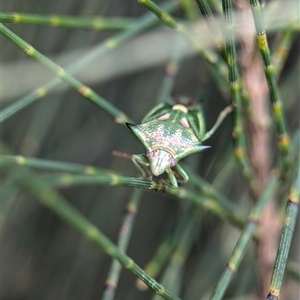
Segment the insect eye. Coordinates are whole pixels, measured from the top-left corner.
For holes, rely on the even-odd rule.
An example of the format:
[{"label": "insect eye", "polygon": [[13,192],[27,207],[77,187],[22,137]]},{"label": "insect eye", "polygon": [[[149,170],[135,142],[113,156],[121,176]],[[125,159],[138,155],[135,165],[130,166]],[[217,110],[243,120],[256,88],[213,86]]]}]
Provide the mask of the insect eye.
[{"label": "insect eye", "polygon": [[153,152],[149,151],[148,153],[147,151],[146,157],[149,158],[153,155]]},{"label": "insect eye", "polygon": [[176,164],[176,160],[175,159],[171,159],[170,163],[170,167],[174,167]]}]

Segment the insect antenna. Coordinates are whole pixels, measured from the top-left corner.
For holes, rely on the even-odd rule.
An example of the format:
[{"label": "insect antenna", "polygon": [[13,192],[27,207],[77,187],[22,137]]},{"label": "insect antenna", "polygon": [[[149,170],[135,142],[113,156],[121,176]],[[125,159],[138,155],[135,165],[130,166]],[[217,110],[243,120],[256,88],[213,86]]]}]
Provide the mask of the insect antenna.
[{"label": "insect antenna", "polygon": [[113,150],[115,151],[112,151],[112,154],[113,156],[127,159],[131,160],[132,159],[132,155],[124,152],[117,151]]}]

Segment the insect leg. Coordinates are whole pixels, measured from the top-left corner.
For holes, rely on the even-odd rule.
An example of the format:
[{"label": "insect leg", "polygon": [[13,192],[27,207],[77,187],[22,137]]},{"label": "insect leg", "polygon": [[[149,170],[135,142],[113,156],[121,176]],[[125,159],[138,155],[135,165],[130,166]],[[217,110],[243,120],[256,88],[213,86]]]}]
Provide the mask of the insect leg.
[{"label": "insect leg", "polygon": [[191,125],[191,126],[195,133],[198,137],[201,142],[205,134],[206,128],[204,114],[202,107],[202,105],[197,105],[196,108],[190,109],[189,108],[188,116],[188,120]]},{"label": "insect leg", "polygon": [[143,118],[142,123],[149,121],[162,115],[166,113],[171,111],[172,106],[170,104],[166,103],[161,103],[156,106]]},{"label": "insect leg", "polygon": [[169,180],[172,188],[178,188],[178,185],[177,180],[172,170],[170,169],[172,168],[170,168],[166,169],[166,170],[168,177]]},{"label": "insect leg", "polygon": [[204,135],[201,141],[204,141],[210,138],[221,124],[226,117],[227,115],[231,113],[233,109],[232,105],[230,105],[224,108],[220,113],[215,123],[211,129],[207,132]]},{"label": "insect leg", "polygon": [[189,176],[188,175],[182,167],[177,163],[175,167],[174,166],[174,171],[177,173],[175,174],[180,176],[179,180],[180,178],[180,181],[185,182],[187,182],[189,180]]},{"label": "insect leg", "polygon": [[135,154],[133,155],[132,156],[132,161],[135,166],[138,170],[143,178],[149,178],[151,179],[153,175],[151,171],[149,165],[150,167],[149,161],[145,155],[143,154]]}]

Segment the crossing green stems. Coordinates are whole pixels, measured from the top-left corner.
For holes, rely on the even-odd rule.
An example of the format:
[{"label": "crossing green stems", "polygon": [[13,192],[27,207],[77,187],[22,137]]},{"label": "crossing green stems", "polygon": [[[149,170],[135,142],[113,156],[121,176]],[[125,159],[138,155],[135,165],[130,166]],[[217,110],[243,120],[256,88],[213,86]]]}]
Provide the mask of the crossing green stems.
[{"label": "crossing green stems", "polygon": [[[117,245],[119,250],[125,253],[127,249],[133,228],[134,223],[141,197],[142,191],[139,189],[135,189],[132,193],[126,208],[124,217],[120,228]],[[122,268],[122,266],[118,260],[114,259],[112,262],[107,278],[105,285],[106,285],[103,295],[102,300],[110,300],[114,299],[115,292],[117,287]]]},{"label": "crossing green stems", "polygon": [[[126,177],[112,171],[78,164],[33,158],[21,156],[3,155],[1,157],[1,167],[15,165],[30,167],[42,170],[64,172],[68,172],[69,174],[57,175],[48,177],[47,184],[50,187],[62,187],[80,184],[97,184],[122,185],[134,186],[139,188],[152,189],[156,190],[160,184],[153,181],[129,177]],[[228,202],[218,196],[212,196],[212,191],[208,188],[204,189],[203,194],[196,193],[182,188],[176,189],[165,187],[168,193],[177,197],[193,203],[224,219],[227,219],[236,226],[240,228],[245,224],[245,218],[233,209],[231,210],[232,205]],[[198,185],[199,180],[195,179]],[[73,173],[80,173],[78,174],[71,174]]]},{"label": "crossing green stems", "polygon": [[[76,164],[32,158],[22,157],[24,156],[17,156],[3,155],[1,158],[1,167],[5,166],[16,165],[31,167],[38,169],[51,171],[70,172],[69,174],[64,174],[60,175],[48,176],[47,181],[47,187],[63,187],[82,184],[105,184],[113,186],[124,185],[138,188],[151,189],[155,188],[156,184],[148,180],[124,176],[109,170],[102,169]],[[70,174],[71,173],[81,173],[79,174]]]},{"label": "crossing green stems", "polygon": [[231,99],[233,107],[233,112],[232,116],[233,120],[233,133],[232,133],[234,144],[236,157],[241,167],[241,171],[247,182],[250,188],[252,194],[255,199],[259,192],[258,188],[258,184],[256,181],[254,171],[248,157],[247,151],[246,140],[244,133],[244,126],[242,117],[241,96],[241,81],[238,70],[237,65],[237,57],[236,53],[234,33],[233,28],[232,5],[231,0],[223,0],[222,3],[225,21],[226,49],[228,69],[229,69],[229,81],[231,93]]},{"label": "crossing green stems", "polygon": [[206,0],[196,0],[196,2],[204,18],[213,38],[224,60],[227,61],[227,57],[225,48],[224,47],[224,43],[223,38],[221,32],[218,27],[208,4]]},{"label": "crossing green stems", "polygon": [[17,13],[8,13],[2,12],[0,15],[0,22],[14,23],[21,24],[30,24],[43,25],[55,27],[76,28],[80,29],[99,30],[109,30],[126,29],[133,25],[134,21],[132,18],[122,18],[114,17],[110,18],[98,17],[77,17],[62,15],[48,15],[50,16],[33,14]]},{"label": "crossing green stems", "polygon": [[270,95],[270,99],[272,104],[276,127],[278,143],[281,153],[283,160],[283,176],[285,176],[290,169],[290,159],[288,155],[290,146],[290,137],[287,128],[286,119],[283,106],[281,97],[278,86],[276,80],[276,75],[271,60],[271,56],[267,37],[264,26],[263,19],[262,10],[261,6],[260,1],[256,0],[250,0],[251,8],[256,30],[257,42],[264,64],[265,68],[265,74],[267,81],[269,89]]},{"label": "crossing green stems", "polygon": [[50,209],[83,235],[85,237],[96,244],[108,255],[118,260],[125,269],[129,270],[136,275],[147,285],[154,291],[166,299],[175,300],[179,300],[179,298],[175,296],[152,278],[143,270],[129,257],[123,252],[118,249],[101,231],[79,212],[61,196],[57,192],[46,186],[44,182],[40,180],[35,176],[31,176],[27,175],[20,180],[19,184],[28,190],[34,195],[36,196],[41,203]]},{"label": "crossing green stems", "polygon": [[101,108],[111,116],[115,119],[116,122],[125,125],[126,122],[130,122],[130,118],[110,103],[103,98],[97,94],[90,88],[79,81],[72,75],[66,71],[66,70],[55,63],[39,52],[33,47],[27,43],[7,28],[2,24],[0,24],[0,33],[28,55],[29,56],[36,60],[55,73],[56,76],[66,82],[72,87],[80,94]]},{"label": "crossing green stems", "polygon": [[184,164],[183,165],[185,169],[188,173],[190,180],[190,182],[196,186],[201,192],[205,197],[213,199],[215,201],[221,205],[224,211],[223,212],[224,215],[235,215],[234,218],[237,222],[236,226],[237,225],[240,226],[244,226],[245,222],[245,217],[238,213],[235,206],[234,206],[230,200],[220,193],[210,184],[193,171],[190,167]]},{"label": "crossing green stems", "polygon": [[163,22],[168,26],[177,32],[183,35],[186,39],[196,51],[200,53],[211,68],[213,68],[219,75],[220,73],[223,78],[227,76],[226,68],[222,60],[214,53],[203,49],[203,48],[197,39],[192,36],[184,25],[180,24],[169,14],[161,7],[157,6],[153,1],[149,0],[136,0],[140,3],[145,6],[150,10]]},{"label": "crossing green stems", "polygon": [[234,225],[240,228],[244,222],[241,218],[243,218],[238,214],[236,214],[228,213],[224,207],[219,203],[212,198],[202,194],[190,191],[184,188],[179,188],[175,189],[166,187],[166,192],[181,199],[195,204],[205,210],[209,211],[215,215],[216,215],[222,219],[227,220]]},{"label": "crossing green stems", "polygon": [[210,299],[215,300],[223,299],[225,293],[228,288],[231,281],[233,277],[236,272],[250,242],[257,227],[259,222],[260,216],[267,202],[271,200],[277,189],[279,184],[279,176],[275,174],[271,178],[268,183],[267,186],[259,198],[248,219],[247,225],[244,228],[235,246],[230,258],[222,275]]},{"label": "crossing green stems", "polygon": [[[157,18],[151,13],[147,13],[136,21],[134,26],[132,26],[128,29],[121,32],[105,40],[99,45],[95,46],[90,53],[79,60],[75,62],[66,68],[67,71],[72,74],[76,73],[96,59],[108,51],[117,47],[121,44],[128,40],[147,28],[151,25],[157,22]],[[55,78],[44,85],[37,89],[32,93],[28,95],[16,102],[0,111],[0,124],[12,116],[33,103],[38,100],[44,97],[55,87],[56,87],[63,82],[59,78]],[[162,4],[163,9],[167,11],[171,11],[177,8],[179,4],[177,1],[170,0]]]}]

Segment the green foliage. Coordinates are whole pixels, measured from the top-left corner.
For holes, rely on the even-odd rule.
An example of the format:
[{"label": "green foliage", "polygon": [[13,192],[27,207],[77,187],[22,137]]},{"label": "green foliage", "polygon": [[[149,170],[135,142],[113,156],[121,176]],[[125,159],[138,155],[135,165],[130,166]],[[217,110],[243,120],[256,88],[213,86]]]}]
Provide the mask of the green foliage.
[{"label": "green foliage", "polygon": [[[297,299],[299,289],[299,249],[298,206],[300,191],[299,139],[299,24],[296,1],[270,1],[263,8],[260,1],[240,1],[235,8],[230,0],[219,1],[195,0],[171,1],[154,3],[148,0],[130,1],[3,1],[0,15],[1,57],[1,191],[2,269],[2,299],[162,299],[252,299],[257,296],[261,299]],[[171,95],[202,106],[205,118],[196,118],[203,136],[205,122],[210,129],[203,139],[210,149],[186,157],[182,165],[189,178],[188,183],[180,183],[176,189],[170,187],[159,177],[141,178],[131,161],[132,154],[146,151],[124,124],[128,122],[139,124],[145,114],[159,103],[170,101]],[[221,122],[233,110],[232,117]]]}]

